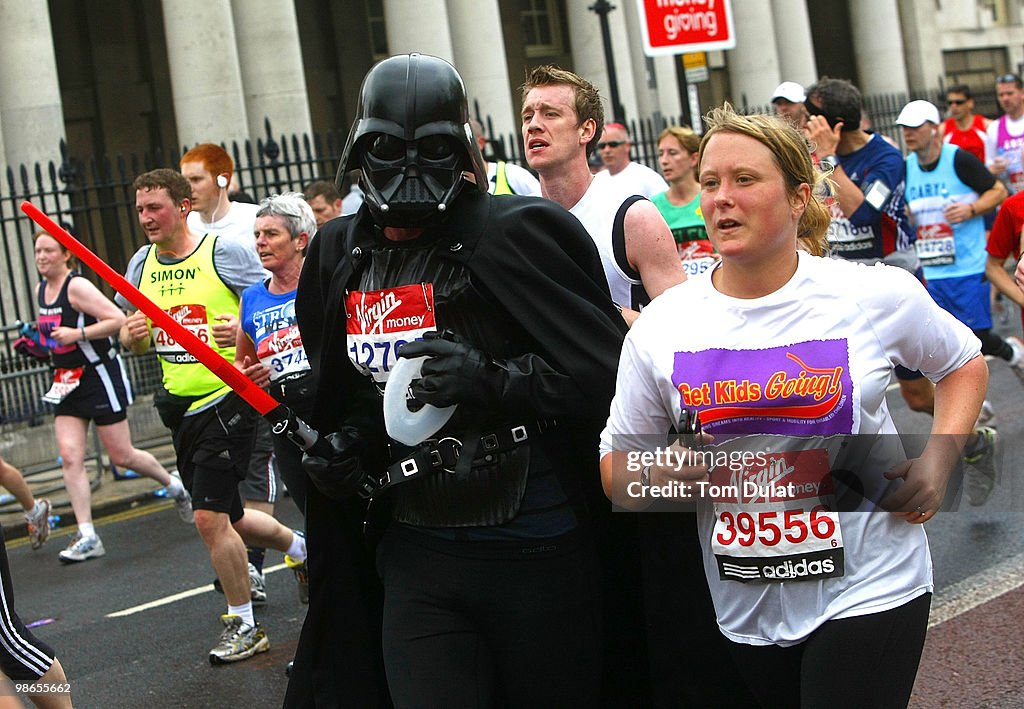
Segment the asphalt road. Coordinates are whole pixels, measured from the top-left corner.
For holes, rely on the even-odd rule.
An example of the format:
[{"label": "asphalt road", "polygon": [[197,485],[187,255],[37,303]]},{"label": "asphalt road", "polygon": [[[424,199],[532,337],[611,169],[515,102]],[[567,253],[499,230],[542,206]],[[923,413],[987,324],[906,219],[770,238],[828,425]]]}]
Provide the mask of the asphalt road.
[{"label": "asphalt road", "polygon": [[[107,552],[104,557],[69,566],[59,563],[56,554],[68,542],[67,529],[52,537],[43,549],[33,552],[21,539],[9,549],[15,582],[16,607],[25,623],[45,621],[34,631],[54,647],[69,676],[76,707],[104,709],[203,707],[279,707],[286,689],[285,665],[293,656],[306,608],[298,603],[293,573],[284,567],[281,553],[268,552],[265,568],[269,603],[256,611],[272,642],[270,651],[242,663],[212,668],[206,658],[221,632],[219,617],[226,609],[224,597],[212,589],[213,575],[207,553],[194,527],[182,523],[168,503],[144,506],[96,522]],[[289,498],[278,506],[278,515],[286,524],[297,524],[300,517]]]},{"label": "asphalt road", "polygon": [[[72,566],[60,565],[55,555],[67,542],[68,529],[55,534],[44,549],[33,553],[21,539],[13,542],[9,549],[15,582],[16,607],[26,622],[44,621],[35,631],[55,647],[69,675],[77,707],[109,709],[147,707],[275,707],[280,705],[286,688],[285,666],[293,654],[305,612],[297,600],[293,577],[283,566],[280,553],[270,552],[267,559],[269,604],[256,612],[271,640],[270,652],[232,666],[210,667],[206,655],[219,636],[224,599],[209,585],[213,577],[205,549],[193,528],[182,524],[169,504],[160,502],[97,521],[108,554],[103,558]],[[1001,480],[985,506],[940,514],[927,525],[933,550],[937,591],[933,602],[932,623],[912,707],[1007,707],[1024,705],[1024,586],[1024,486],[1019,478],[1020,461],[1024,460],[1024,386],[1001,361],[992,362],[990,396],[999,416]],[[889,393],[890,407],[902,431],[927,432],[930,419],[907,411],[896,390]],[[299,515],[289,499],[279,505],[279,515],[287,524],[298,524]]]}]

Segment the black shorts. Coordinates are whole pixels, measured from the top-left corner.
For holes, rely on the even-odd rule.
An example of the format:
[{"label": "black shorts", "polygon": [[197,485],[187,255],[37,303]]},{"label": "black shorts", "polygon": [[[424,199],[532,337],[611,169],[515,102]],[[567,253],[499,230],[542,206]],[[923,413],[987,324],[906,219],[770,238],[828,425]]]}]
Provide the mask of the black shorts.
[{"label": "black shorts", "polygon": [[261,417],[257,417],[254,439],[246,476],[239,486],[239,491],[243,500],[276,504],[281,492],[281,479],[278,472],[278,465],[274,455],[275,441],[268,422]]},{"label": "black shorts", "polygon": [[14,600],[9,563],[1,529],[0,532],[0,597],[4,612],[0,614],[0,669],[11,680],[35,681],[44,675],[54,663],[55,653],[48,645],[37,638],[27,629],[14,609]]},{"label": "black shorts", "polygon": [[172,432],[178,469],[184,484],[192,496],[194,509],[228,513],[232,524],[242,518],[244,511],[238,488],[239,482],[244,479],[248,466],[257,415],[237,394],[229,393],[216,404],[194,414],[183,417],[180,426]]},{"label": "black shorts", "polygon": [[123,365],[121,359],[117,358],[95,365],[87,365],[80,380],[79,386],[57,405],[54,412],[56,416],[70,416],[96,422],[99,426],[115,424],[126,419],[128,406],[132,403],[133,397],[126,370]]}]

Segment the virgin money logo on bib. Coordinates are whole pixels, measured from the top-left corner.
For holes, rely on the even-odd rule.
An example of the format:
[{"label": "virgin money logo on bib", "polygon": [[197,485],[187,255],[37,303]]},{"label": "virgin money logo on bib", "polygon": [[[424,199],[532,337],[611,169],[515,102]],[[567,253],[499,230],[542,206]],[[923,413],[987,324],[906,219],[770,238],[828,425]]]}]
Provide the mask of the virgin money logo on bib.
[{"label": "virgin money logo on bib", "polygon": [[853,425],[852,382],[849,372],[849,356],[846,339],[795,343],[791,345],[755,350],[712,349],[699,352],[677,352],[675,357],[672,380],[680,395],[680,406],[689,410],[697,409],[705,429],[712,433],[746,434],[767,432],[795,436],[828,435],[850,433]]},{"label": "virgin money logo on bib", "polygon": [[403,344],[422,338],[425,333],[436,329],[433,286],[429,282],[373,291],[351,291],[346,298],[346,328],[350,361],[362,372],[371,376],[379,384],[384,384],[397,360],[396,350]]}]

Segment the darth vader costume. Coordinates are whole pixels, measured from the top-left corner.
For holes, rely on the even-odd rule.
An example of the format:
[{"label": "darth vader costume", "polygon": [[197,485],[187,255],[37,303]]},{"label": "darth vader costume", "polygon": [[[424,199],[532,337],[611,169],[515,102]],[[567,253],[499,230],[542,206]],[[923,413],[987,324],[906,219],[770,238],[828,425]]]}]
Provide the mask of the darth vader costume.
[{"label": "darth vader costume", "polygon": [[[357,214],[325,223],[309,247],[295,306],[305,347],[319,381],[311,424],[330,435],[334,456],[303,461],[312,481],[306,507],[311,597],[285,706],[371,706],[387,701],[380,669],[382,655],[395,706],[588,705],[597,701],[601,660],[600,575],[591,526],[592,510],[601,504],[596,443],[611,400],[625,324],[610,299],[599,255],[586,231],[566,210],[544,199],[487,195],[485,167],[469,126],[464,85],[453,67],[434,57],[414,54],[392,57],[374,66],[364,80],[357,114],[338,173],[359,168],[366,202]],[[425,357],[420,378],[410,386],[411,405],[456,406],[455,414],[436,434],[416,445],[403,445],[387,436],[380,396],[399,357]],[[381,532],[376,549],[370,549],[365,522]]]}]

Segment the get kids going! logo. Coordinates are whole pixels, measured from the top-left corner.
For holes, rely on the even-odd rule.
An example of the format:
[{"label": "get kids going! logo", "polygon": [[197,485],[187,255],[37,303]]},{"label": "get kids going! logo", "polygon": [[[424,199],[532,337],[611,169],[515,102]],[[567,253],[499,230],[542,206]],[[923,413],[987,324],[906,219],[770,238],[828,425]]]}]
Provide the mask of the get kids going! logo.
[{"label": "get kids going! logo", "polygon": [[756,350],[736,350],[714,349],[697,352],[677,352],[671,380],[679,391],[681,408],[698,409],[703,426],[711,433],[749,434],[770,433],[799,436],[843,434],[852,431],[853,417],[851,395],[852,389],[847,342],[842,339],[795,343],[790,345]]}]

